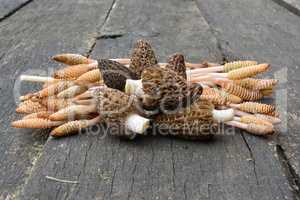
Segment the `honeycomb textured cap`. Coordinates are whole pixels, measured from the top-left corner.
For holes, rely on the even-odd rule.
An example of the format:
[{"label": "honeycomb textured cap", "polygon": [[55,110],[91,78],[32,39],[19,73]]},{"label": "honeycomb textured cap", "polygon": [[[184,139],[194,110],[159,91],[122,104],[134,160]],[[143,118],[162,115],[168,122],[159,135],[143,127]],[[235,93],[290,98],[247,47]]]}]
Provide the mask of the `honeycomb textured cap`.
[{"label": "honeycomb textured cap", "polygon": [[105,86],[101,86],[92,90],[93,95],[96,101],[97,107],[98,112],[105,121],[116,121],[123,120],[128,114],[133,112],[132,104],[133,100],[133,97],[126,94],[116,89],[110,88]]},{"label": "honeycomb textured cap", "polygon": [[143,71],[145,69],[152,66],[157,64],[158,63],[156,58],[155,55],[154,51],[151,46],[147,41],[143,40],[138,40],[134,46],[131,56],[131,60],[129,68],[130,69],[136,74],[137,78],[140,78]]},{"label": "honeycomb textured cap", "polygon": [[185,60],[183,55],[179,53],[175,53],[175,54],[169,57],[168,62],[168,63],[165,68],[172,70],[176,72],[185,79],[187,78],[186,71]]},{"label": "honeycomb textured cap", "polygon": [[198,100],[189,107],[178,110],[176,113],[170,114],[162,114],[155,117],[154,122],[155,126],[159,131],[163,135],[171,135],[183,137],[187,137],[191,139],[196,139],[200,137],[214,134],[216,130],[216,124],[214,121],[212,112],[214,107],[213,104],[208,101]]},{"label": "honeycomb textured cap", "polygon": [[137,78],[136,74],[128,68],[121,64],[115,61],[113,61],[106,59],[99,59],[98,62],[98,66],[102,76],[104,82],[108,87],[120,90],[120,91],[124,91],[127,79],[132,79],[136,80]]},{"label": "honeycomb textured cap", "polygon": [[175,72],[173,70],[161,68],[158,66],[154,66],[148,68],[143,71],[142,76],[142,82],[144,94],[143,99],[143,104],[145,108],[150,109],[155,109],[159,108],[161,111],[168,110],[173,110],[179,107],[185,107],[189,105],[201,95],[202,91],[202,87],[198,84],[194,84],[188,85],[186,80]]}]

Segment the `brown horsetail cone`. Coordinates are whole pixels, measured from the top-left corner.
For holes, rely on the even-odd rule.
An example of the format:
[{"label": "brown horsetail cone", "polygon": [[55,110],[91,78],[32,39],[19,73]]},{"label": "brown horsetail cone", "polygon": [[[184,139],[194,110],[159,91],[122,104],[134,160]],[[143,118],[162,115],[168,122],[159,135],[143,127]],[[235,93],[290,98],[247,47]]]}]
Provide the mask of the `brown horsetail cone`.
[{"label": "brown horsetail cone", "polygon": [[135,44],[134,48],[131,55],[131,61],[129,67],[136,75],[139,80],[143,71],[143,70],[147,68],[157,64],[158,62],[155,56],[155,54],[150,44],[147,42],[143,40],[138,40]]},{"label": "brown horsetail cone", "polygon": [[98,66],[103,78],[104,84],[111,88],[117,89],[121,91],[124,91],[127,79],[134,79],[134,80],[138,78],[135,73],[130,70],[130,69],[119,63],[115,61],[113,61],[106,59],[99,59],[98,62]]},{"label": "brown horsetail cone", "polygon": [[247,79],[235,80],[234,79],[234,83],[239,85],[245,88],[250,89],[257,90],[272,89],[278,82],[278,80],[274,79],[261,79],[245,78]]},{"label": "brown horsetail cone", "polygon": [[68,65],[72,65],[87,64],[93,63],[94,61],[84,56],[77,54],[73,54],[68,53],[64,54],[59,54],[52,57],[52,59],[58,62],[60,62]]},{"label": "brown horsetail cone", "polygon": [[186,79],[187,78],[186,71],[185,60],[183,55],[179,53],[177,53],[173,55],[168,59],[168,64],[164,67],[171,70],[172,70],[176,72],[181,76]]},{"label": "brown horsetail cone", "polygon": [[64,79],[66,80],[78,78],[81,75],[93,69],[95,69],[97,68],[97,64],[95,63],[91,63],[93,64],[86,64],[72,65],[64,68],[60,70],[54,72],[53,77],[59,79]]},{"label": "brown horsetail cone", "polygon": [[263,114],[260,114],[259,113],[255,114],[255,116],[256,118],[264,120],[269,122],[273,124],[277,124],[281,122],[282,121],[278,118],[271,116]]},{"label": "brown horsetail cone", "polygon": [[256,113],[267,114],[271,113],[275,111],[275,106],[266,104],[259,103],[253,102],[244,102],[244,103],[233,105],[237,108],[243,111],[252,113]]},{"label": "brown horsetail cone", "polygon": [[231,126],[239,128],[245,130],[249,133],[253,134],[254,135],[263,136],[272,135],[274,132],[274,126],[272,125],[267,125],[252,123],[248,123],[248,124],[237,121],[229,121],[225,123]]},{"label": "brown horsetail cone", "polygon": [[52,121],[47,119],[37,118],[34,118],[30,119],[24,119],[12,122],[12,127],[19,128],[26,128],[41,129],[45,129],[53,127],[58,126],[64,123],[65,122],[59,121]]},{"label": "brown horsetail cone", "polygon": [[60,98],[71,98],[84,92],[88,89],[87,88],[86,86],[81,86],[76,85],[72,86],[68,88],[57,94],[57,97]]},{"label": "brown horsetail cone", "polygon": [[229,103],[241,103],[242,101],[242,99],[241,98],[237,96],[226,92],[222,90],[219,90],[215,88],[205,88],[204,87],[203,92],[200,98],[208,100],[210,100],[214,103],[213,104],[219,105],[223,105]]},{"label": "brown horsetail cone", "polygon": [[235,80],[242,79],[254,76],[260,73],[264,72],[268,70],[270,66],[269,64],[258,64],[260,65],[256,65],[247,67],[234,70],[228,72],[228,78],[232,80]]},{"label": "brown horsetail cone", "polygon": [[271,122],[270,124],[270,122],[256,117],[257,116],[251,115],[244,115],[246,116],[242,116],[240,119],[241,122],[244,123],[248,124],[252,123],[257,124],[268,126],[273,126]]},{"label": "brown horsetail cone", "polygon": [[74,134],[76,134],[80,129],[87,128],[88,126],[88,120],[77,120],[75,121],[71,121],[64,124],[58,127],[51,131],[50,135],[54,137],[58,137],[67,136]]},{"label": "brown horsetail cone", "polygon": [[94,113],[96,112],[96,108],[95,105],[86,106],[82,105],[71,105],[56,112],[52,114],[49,118],[50,119],[56,121],[68,120],[70,118],[74,118],[77,116],[81,116],[81,115],[85,116],[89,114]]},{"label": "brown horsetail cone", "polygon": [[60,92],[74,85],[76,85],[71,81],[62,81],[52,84],[45,88],[41,90],[34,94],[34,97],[41,98],[42,98],[55,95]]},{"label": "brown horsetail cone", "polygon": [[49,86],[62,81],[64,80],[60,79],[52,79],[54,80],[44,82],[44,85],[43,83],[42,88],[46,88],[49,87]]},{"label": "brown horsetail cone", "polygon": [[216,124],[213,117],[213,109],[214,107],[212,103],[208,101],[198,100],[189,107],[182,109],[177,112],[173,114],[165,114],[157,115],[154,119],[154,124],[158,129],[161,134],[166,135],[171,135],[183,137],[191,139],[200,139],[204,136],[213,135],[215,130]]},{"label": "brown horsetail cone", "polygon": [[222,91],[223,96],[225,96],[226,100],[226,102],[231,103],[241,103],[243,100],[239,97],[235,95]]},{"label": "brown horsetail cone", "polygon": [[102,80],[102,77],[100,71],[98,69],[94,69],[92,70],[87,72],[83,74],[76,79],[75,83],[80,85],[81,84],[85,85],[85,84],[98,82],[98,81]]},{"label": "brown horsetail cone", "polygon": [[48,110],[53,111],[57,111],[66,107],[72,104],[72,101],[69,99],[52,98],[45,98],[40,101],[42,105],[44,105],[47,109]]},{"label": "brown horsetail cone", "polygon": [[221,96],[217,94],[202,94],[200,97],[201,100],[204,100],[209,101],[215,105],[225,105],[226,103],[226,98]]},{"label": "brown horsetail cone", "polygon": [[264,89],[260,90],[260,92],[263,96],[267,97],[271,97],[273,94],[273,89]]},{"label": "brown horsetail cone", "polygon": [[60,137],[73,135],[77,133],[82,129],[86,128],[90,126],[96,125],[96,124],[101,122],[101,120],[100,116],[98,116],[93,119],[89,120],[81,120],[71,121],[64,124],[58,127],[51,131],[50,135],[54,137]]},{"label": "brown horsetail cone", "polygon": [[272,126],[261,125],[261,124],[250,123],[249,125],[248,123],[248,126],[246,130],[250,133],[253,133],[251,134],[261,136],[272,135],[274,132],[274,127]]},{"label": "brown horsetail cone", "polygon": [[188,85],[186,80],[182,77],[172,70],[160,68],[159,66],[152,66],[154,67],[149,67],[143,71],[142,76],[142,86],[144,94],[143,93],[142,100],[143,104],[146,109],[155,109],[160,108],[161,111],[166,110],[173,110],[180,107],[184,107],[190,104],[202,94],[202,89],[201,85],[197,84]]},{"label": "brown horsetail cone", "polygon": [[39,111],[41,112],[32,113],[27,115],[22,118],[23,120],[26,119],[40,118],[45,119],[49,119],[49,116],[54,113],[50,111]]},{"label": "brown horsetail cone", "polygon": [[38,102],[34,102],[30,100],[28,100],[23,102],[16,108],[16,112],[19,113],[29,113],[27,114],[34,113],[44,111],[48,110],[47,109],[45,106]]},{"label": "brown horsetail cone", "polygon": [[224,72],[227,72],[237,69],[250,66],[259,64],[255,61],[249,60],[245,60],[243,61],[237,61],[231,62],[224,64]]},{"label": "brown horsetail cone", "polygon": [[265,114],[267,115],[275,117],[279,117],[281,115],[276,111],[275,110],[273,111]]},{"label": "brown horsetail cone", "polygon": [[254,100],[258,100],[262,98],[263,96],[263,95],[260,91],[256,90],[250,90],[242,87],[233,83],[229,82],[221,82],[220,84],[223,90],[224,90],[229,93],[239,97],[244,100],[252,101]]}]

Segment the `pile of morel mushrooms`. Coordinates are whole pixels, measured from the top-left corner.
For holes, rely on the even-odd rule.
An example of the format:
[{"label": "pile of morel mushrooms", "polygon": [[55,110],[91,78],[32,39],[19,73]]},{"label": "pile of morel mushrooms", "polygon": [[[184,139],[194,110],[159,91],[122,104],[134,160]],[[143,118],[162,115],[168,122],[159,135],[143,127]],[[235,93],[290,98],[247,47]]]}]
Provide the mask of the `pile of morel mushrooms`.
[{"label": "pile of morel mushrooms", "polygon": [[252,60],[230,62],[223,65],[212,63],[186,63],[183,55],[178,53],[171,56],[166,63],[158,63],[153,50],[148,42],[139,39],[135,45],[130,59],[123,58],[117,59],[103,59],[95,60],[76,54],[62,54],[54,56],[54,60],[67,65],[66,67],[57,71],[50,77],[22,75],[20,80],[43,83],[43,88],[39,91],[27,94],[20,97],[21,104],[17,107],[16,112],[25,114],[21,120],[12,122],[13,127],[20,128],[52,129],[50,134],[54,137],[66,136],[78,133],[82,129],[103,123],[108,128],[113,127],[110,134],[129,138],[133,138],[138,135],[145,135],[152,130],[165,135],[172,135],[188,139],[199,139],[208,138],[219,133],[218,125],[223,124],[245,130],[253,135],[270,135],[274,133],[274,125],[280,122],[274,106],[258,102],[272,95],[273,87],[277,84],[277,80],[271,79],[254,79],[253,77],[268,70],[270,66],[269,64],[260,64]]}]

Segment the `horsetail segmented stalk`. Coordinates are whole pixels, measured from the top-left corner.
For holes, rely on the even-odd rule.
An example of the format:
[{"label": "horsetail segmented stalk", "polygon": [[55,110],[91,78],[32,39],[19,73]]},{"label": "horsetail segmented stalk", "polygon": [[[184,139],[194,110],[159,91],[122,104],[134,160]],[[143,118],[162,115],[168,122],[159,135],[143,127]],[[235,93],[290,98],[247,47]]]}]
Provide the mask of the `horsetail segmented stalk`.
[{"label": "horsetail segmented stalk", "polygon": [[55,72],[54,71],[53,77],[59,79],[65,79],[67,80],[72,79],[70,80],[75,79],[82,75],[83,74],[89,71],[97,68],[97,63],[92,63],[90,64],[86,64],[72,65],[64,68]]},{"label": "horsetail segmented stalk", "polygon": [[95,63],[95,60],[90,59],[79,54],[72,54],[68,53],[70,54],[59,54],[52,57],[52,59],[58,62],[63,63],[68,65],[72,65],[87,64]]},{"label": "horsetail segmented stalk", "polygon": [[50,128],[61,125],[62,124],[66,122],[60,121],[52,121],[48,119],[38,118],[33,118],[31,119],[24,119],[12,122],[12,126],[16,128],[26,128],[41,129],[45,129]]},{"label": "horsetail segmented stalk", "polygon": [[275,106],[271,105],[265,104],[254,102],[243,102],[245,103],[237,104],[231,104],[231,107],[239,109],[242,111],[246,112],[255,113],[267,114],[271,113],[275,111]]},{"label": "horsetail segmented stalk", "polygon": [[[167,63],[158,63],[151,45],[145,41],[138,41],[133,48],[131,59],[102,59],[94,60],[78,54],[59,54],[52,58],[57,61],[69,65],[62,69],[55,71],[52,77],[46,77],[22,75],[20,80],[45,83],[42,90],[30,93],[20,97],[21,103],[15,111],[28,114],[23,119],[12,122],[12,126],[18,128],[54,128],[50,134],[55,137],[67,136],[76,133],[81,129],[103,122],[107,125],[118,124],[133,133],[142,134],[152,125],[149,118],[160,129],[165,126],[172,131],[168,134],[190,139],[207,137],[214,134],[211,129],[218,123],[224,123],[247,131],[255,135],[271,135],[274,131],[274,125],[281,122],[274,106],[251,101],[259,100],[266,96],[272,95],[273,89],[278,81],[274,79],[256,79],[252,77],[269,69],[269,64],[259,64],[255,61],[248,60],[231,62],[223,65],[212,63],[191,63],[185,62],[184,56],[178,53],[174,54],[169,58]],[[119,132],[115,132],[111,135],[124,136],[130,136]],[[186,69],[187,67],[199,69]]]}]

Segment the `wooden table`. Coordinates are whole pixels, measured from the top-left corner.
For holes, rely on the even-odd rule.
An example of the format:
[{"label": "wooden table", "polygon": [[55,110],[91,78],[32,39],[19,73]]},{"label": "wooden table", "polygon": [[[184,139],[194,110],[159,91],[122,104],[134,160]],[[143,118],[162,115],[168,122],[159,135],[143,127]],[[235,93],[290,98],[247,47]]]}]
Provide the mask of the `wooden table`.
[{"label": "wooden table", "polygon": [[[4,0],[0,0],[0,64],[1,116],[0,153],[0,199],[233,199],[299,199],[300,171],[299,102],[300,31],[299,4],[297,0],[166,0]],[[57,63],[51,62],[49,57],[62,52],[80,53],[95,58],[128,57],[134,41],[141,38],[146,38],[151,42],[160,61],[165,61],[167,56],[176,52],[185,53],[187,61],[198,62],[203,60],[218,62],[240,59],[251,59],[272,64],[272,70],[267,76],[279,78],[281,82],[274,96],[279,110],[282,114],[283,123],[278,129],[278,134],[268,139],[253,136],[243,132],[238,132],[233,136],[219,137],[209,142],[194,142],[165,137],[147,137],[128,142],[112,137],[99,138],[99,135],[85,134],[59,139],[48,138],[47,131],[17,130],[10,127],[10,122],[18,117],[14,112],[16,105],[14,100],[20,89],[22,93],[39,87],[27,83],[19,87],[17,79],[22,73],[46,74],[59,67]],[[47,179],[46,176],[75,181],[77,184],[60,182]]]}]

